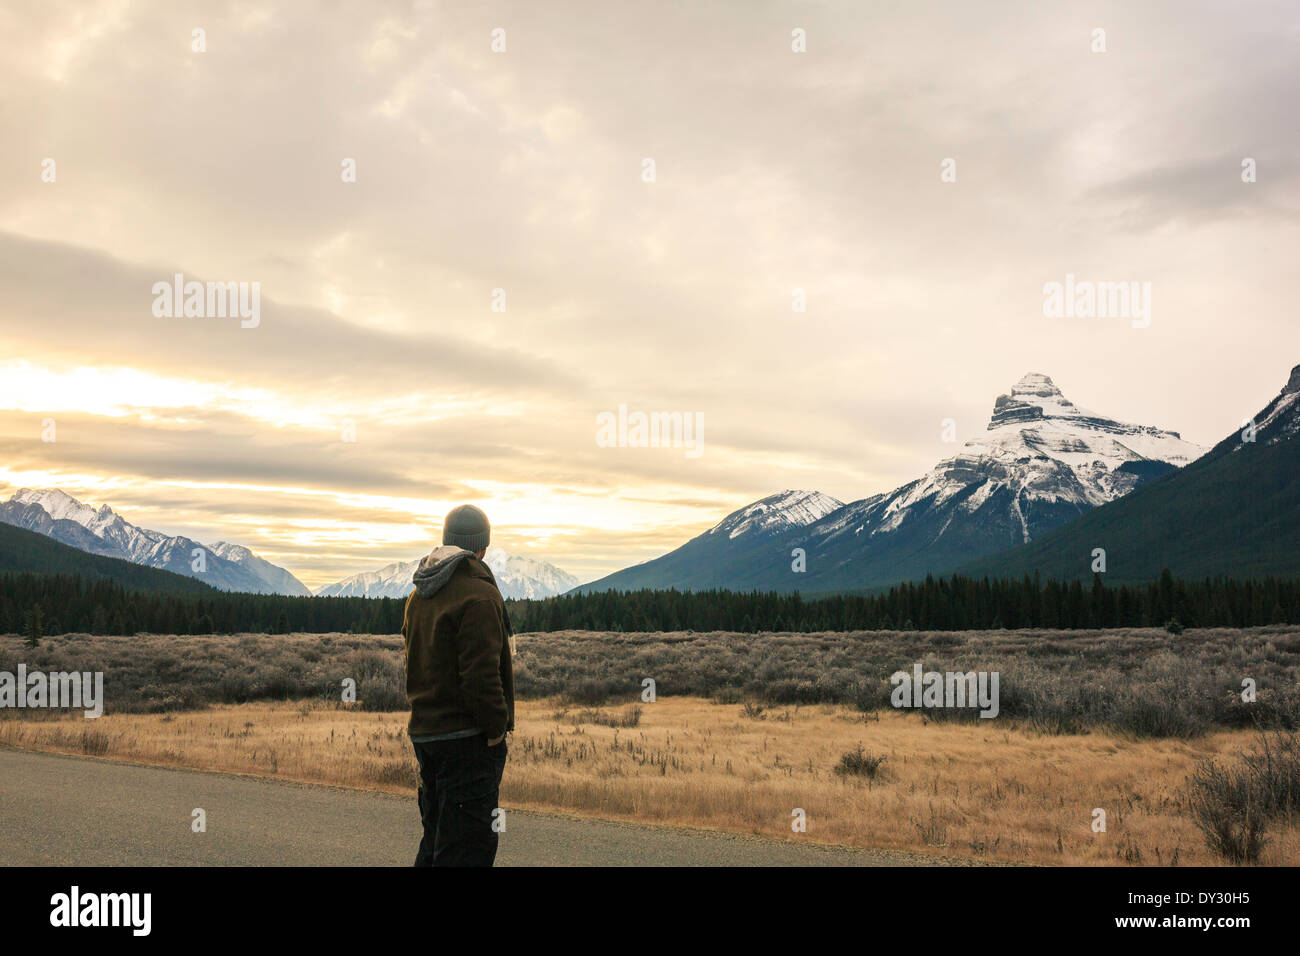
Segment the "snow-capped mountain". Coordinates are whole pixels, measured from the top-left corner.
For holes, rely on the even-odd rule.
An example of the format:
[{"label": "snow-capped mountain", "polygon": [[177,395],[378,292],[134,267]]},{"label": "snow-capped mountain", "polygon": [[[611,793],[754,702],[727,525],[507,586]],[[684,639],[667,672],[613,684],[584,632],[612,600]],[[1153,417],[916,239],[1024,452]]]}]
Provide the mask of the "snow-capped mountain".
[{"label": "snow-capped mountain", "polygon": [[[486,552],[485,561],[491,569],[503,596],[507,598],[543,598],[563,593],[579,585],[577,578],[547,562],[525,556],[514,555],[492,545]],[[319,596],[407,597],[413,589],[412,577],[422,558],[390,564],[375,571],[360,573],[323,587],[314,592]]]},{"label": "snow-capped mountain", "polygon": [[[287,570],[269,563],[246,548],[222,542],[210,547],[183,536],[173,536],[132,525],[105,504],[96,510],[58,489],[20,489],[6,502],[0,503],[0,521],[36,532],[91,553],[118,558],[196,578],[222,590],[295,595],[307,595],[311,592]],[[201,563],[196,561],[196,551],[203,551]],[[197,562],[203,570],[194,570]]]},{"label": "snow-capped mountain", "polygon": [[581,587],[582,592],[674,587],[693,590],[732,586],[755,560],[764,560],[775,551],[773,543],[842,509],[843,503],[818,491],[786,490],[757,501],[729,515],[715,526],[669,554],[630,567]]},{"label": "snow-capped mountain", "polygon": [[1075,515],[1126,494],[1143,481],[1186,464],[1200,456],[1205,450],[1170,431],[1122,423],[1078,407],[1068,400],[1047,376],[1029,373],[1018,382],[1009,395],[998,396],[986,433],[966,443],[958,454],[937,464],[929,474],[892,492],[847,506],[844,513],[814,529],[825,542],[844,534],[869,538],[901,530],[905,525],[939,513],[943,519],[932,544],[942,538],[960,516],[982,514],[985,531],[994,526],[1008,526],[1021,543]]},{"label": "snow-capped mountain", "polygon": [[576,577],[550,563],[530,557],[510,554],[499,548],[489,547],[485,559],[493,574],[504,597],[538,599],[565,593],[580,584]]},{"label": "snow-capped mountain", "polygon": [[[583,588],[592,591],[646,587],[711,588],[820,591],[871,587],[948,570],[970,559],[1021,544],[1200,456],[1204,449],[1171,431],[1125,423],[1073,405],[1046,375],[1028,374],[996,401],[987,429],[925,475],[895,490],[838,507],[758,541],[731,548],[705,546],[728,522],[744,525],[745,516],[773,498],[757,502],[665,557],[622,571]],[[799,572],[791,554],[802,547],[806,569]]]},{"label": "snow-capped mountain", "polygon": [[1095,509],[1061,527],[1007,551],[982,557],[958,569],[962,574],[1016,577],[1039,571],[1045,578],[1088,580],[1092,574],[1092,549],[1102,547],[1107,553],[1106,583],[1152,581],[1167,567],[1175,577],[1196,578],[1226,574],[1241,579],[1275,576],[1291,578],[1300,573],[1300,368],[1295,367],[1285,387],[1262,410],[1188,466]]},{"label": "snow-capped mountain", "polygon": [[377,570],[355,574],[334,583],[320,587],[314,592],[317,597],[407,597],[412,589],[412,577],[421,559],[416,559],[409,561],[392,563]]}]

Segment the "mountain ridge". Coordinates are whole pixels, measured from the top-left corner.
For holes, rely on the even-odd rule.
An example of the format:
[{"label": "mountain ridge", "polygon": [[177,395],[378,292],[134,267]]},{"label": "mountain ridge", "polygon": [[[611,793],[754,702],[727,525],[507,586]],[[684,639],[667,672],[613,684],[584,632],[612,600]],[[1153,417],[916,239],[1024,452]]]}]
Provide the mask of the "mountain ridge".
[{"label": "mountain ridge", "polygon": [[[221,542],[211,547],[184,536],[172,535],[132,525],[106,504],[94,509],[58,488],[20,488],[6,502],[0,502],[0,522],[41,534],[58,542],[95,555],[114,558],[191,577],[224,591],[305,596],[311,592],[288,571],[265,560],[244,546]],[[192,565],[196,549],[202,549],[204,570],[195,570]]]},{"label": "mountain ridge", "polygon": [[[1029,372],[1007,393],[996,397],[987,428],[925,474],[893,490],[842,505],[808,523],[796,523],[769,538],[730,548],[705,543],[716,527],[662,557],[619,571],[582,587],[581,591],[634,590],[643,587],[694,589],[723,587],[735,590],[828,591],[880,586],[909,577],[945,571],[976,557],[1021,544],[1200,457],[1205,450],[1170,430],[1126,423],[1077,406],[1045,374]],[[740,509],[722,523],[748,510]]]},{"label": "mountain ridge", "polygon": [[[737,575],[754,556],[771,547],[771,542],[843,508],[843,502],[817,491],[786,490],[763,498],[729,514],[711,528],[668,554],[629,567],[575,589],[581,593],[609,590],[635,590],[645,587],[656,587],[665,574],[676,580],[683,580],[704,572],[709,578],[692,590],[724,585],[717,583],[720,576],[728,579]],[[617,587],[602,586],[612,579],[619,579]]]}]

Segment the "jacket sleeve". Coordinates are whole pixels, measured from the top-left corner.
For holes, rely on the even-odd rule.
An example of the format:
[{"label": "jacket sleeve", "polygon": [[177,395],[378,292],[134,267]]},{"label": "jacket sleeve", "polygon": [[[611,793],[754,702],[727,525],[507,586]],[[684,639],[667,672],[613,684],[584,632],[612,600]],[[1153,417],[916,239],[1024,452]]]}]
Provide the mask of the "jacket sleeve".
[{"label": "jacket sleeve", "polygon": [[501,657],[505,636],[500,613],[495,603],[486,599],[473,602],[466,607],[462,615],[458,637],[459,667],[461,688],[478,727],[490,740],[502,736],[507,730],[508,712],[501,676]]}]

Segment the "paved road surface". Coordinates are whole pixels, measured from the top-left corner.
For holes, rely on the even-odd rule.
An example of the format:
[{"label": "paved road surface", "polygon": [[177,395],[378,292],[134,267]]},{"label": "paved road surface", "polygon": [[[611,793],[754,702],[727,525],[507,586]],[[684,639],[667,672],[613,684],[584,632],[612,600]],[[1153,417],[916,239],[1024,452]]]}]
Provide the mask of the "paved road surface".
[{"label": "paved road surface", "polygon": [[[114,865],[405,866],[412,862],[420,831],[414,798],[213,773],[146,767],[71,757],[0,749],[0,865]],[[707,831],[615,823],[511,810],[496,863],[507,866],[563,865],[848,866],[914,865],[935,862],[927,858],[882,851],[861,851],[801,845]],[[191,811],[198,806],[207,812],[207,833],[191,833]]]}]

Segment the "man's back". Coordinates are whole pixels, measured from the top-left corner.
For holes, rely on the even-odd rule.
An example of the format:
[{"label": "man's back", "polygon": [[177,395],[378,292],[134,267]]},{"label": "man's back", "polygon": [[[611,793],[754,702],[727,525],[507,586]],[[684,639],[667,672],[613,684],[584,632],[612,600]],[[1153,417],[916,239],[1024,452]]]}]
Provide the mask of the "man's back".
[{"label": "man's back", "polygon": [[493,740],[513,728],[513,682],[504,605],[492,573],[484,562],[462,549],[444,546],[435,550],[423,560],[414,580],[416,587],[408,599],[402,631],[406,643],[407,694],[412,710],[409,729],[413,738],[435,736],[477,728]]}]

